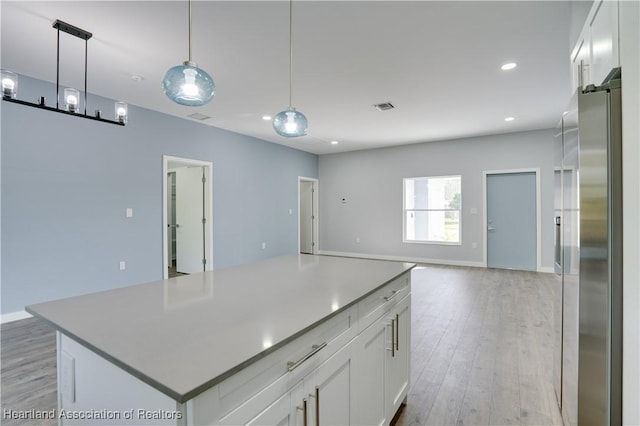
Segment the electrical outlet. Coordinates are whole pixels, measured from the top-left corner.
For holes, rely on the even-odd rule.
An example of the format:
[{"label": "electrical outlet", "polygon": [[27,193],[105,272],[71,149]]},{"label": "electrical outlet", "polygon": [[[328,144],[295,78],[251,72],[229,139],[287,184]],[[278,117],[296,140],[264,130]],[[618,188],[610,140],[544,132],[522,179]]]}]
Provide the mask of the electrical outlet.
[{"label": "electrical outlet", "polygon": [[262,249],[266,249],[266,242],[262,242]]},{"label": "electrical outlet", "polygon": [[361,242],[360,237],[356,237],[356,243],[360,244],[359,243]]},{"label": "electrical outlet", "polygon": [[121,270],[125,270],[126,268],[126,262],[124,261],[120,261],[119,264],[119,269]]},{"label": "electrical outlet", "polygon": [[472,244],[472,248],[475,249],[477,249],[478,245],[477,242],[473,242]]},{"label": "electrical outlet", "polygon": [[131,208],[126,208],[126,217],[128,218],[132,218],[133,216],[133,209]]}]

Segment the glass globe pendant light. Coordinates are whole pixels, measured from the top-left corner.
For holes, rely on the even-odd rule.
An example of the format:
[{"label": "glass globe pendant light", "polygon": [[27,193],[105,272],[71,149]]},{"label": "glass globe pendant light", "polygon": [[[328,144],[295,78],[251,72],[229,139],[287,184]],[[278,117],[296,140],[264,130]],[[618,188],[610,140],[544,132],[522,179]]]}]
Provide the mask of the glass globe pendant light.
[{"label": "glass globe pendant light", "polygon": [[274,130],[280,135],[284,137],[296,137],[306,135],[308,124],[306,116],[302,113],[296,110],[292,105],[292,66],[293,60],[292,37],[292,14],[293,0],[290,0],[289,17],[289,72],[289,106],[287,110],[282,111],[275,116],[272,122]]},{"label": "glass globe pendant light", "polygon": [[215,91],[215,85],[213,80],[207,72],[199,68],[196,63],[192,61],[191,48],[191,0],[189,0],[189,25],[188,29],[189,35],[188,44],[189,48],[188,55],[189,59],[182,64],[169,69],[164,76],[162,84],[164,92],[171,100],[181,105],[188,106],[201,106],[207,103],[214,97]]}]

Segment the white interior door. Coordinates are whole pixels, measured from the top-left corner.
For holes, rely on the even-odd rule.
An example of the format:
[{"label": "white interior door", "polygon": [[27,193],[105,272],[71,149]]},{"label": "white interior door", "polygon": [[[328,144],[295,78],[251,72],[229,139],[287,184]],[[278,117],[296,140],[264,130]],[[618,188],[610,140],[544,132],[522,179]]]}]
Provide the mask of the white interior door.
[{"label": "white interior door", "polygon": [[300,187],[299,202],[300,206],[299,211],[300,219],[300,253],[312,254],[314,247],[314,229],[313,216],[314,218],[313,200],[314,182],[310,181],[300,181],[299,189]]},{"label": "white interior door", "polygon": [[182,167],[175,170],[176,198],[176,272],[187,273],[203,272],[205,266],[202,260],[206,257],[205,242],[205,230],[203,226],[203,218],[207,214],[202,212],[205,205],[204,195],[208,193],[205,181],[203,189],[203,179],[204,167]]}]

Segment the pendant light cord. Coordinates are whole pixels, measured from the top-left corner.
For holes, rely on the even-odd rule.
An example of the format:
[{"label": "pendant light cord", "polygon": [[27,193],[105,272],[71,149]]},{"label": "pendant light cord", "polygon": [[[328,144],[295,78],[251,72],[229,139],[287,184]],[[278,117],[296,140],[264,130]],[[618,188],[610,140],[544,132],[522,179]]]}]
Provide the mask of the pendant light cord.
[{"label": "pendant light cord", "polygon": [[289,34],[289,71],[290,77],[289,86],[289,109],[292,109],[292,85],[293,80],[292,73],[293,75],[292,67],[293,59],[292,36],[292,18],[293,0],[290,0],[289,15],[289,25],[290,29]]},{"label": "pendant light cord", "polygon": [[189,0],[188,3],[188,12],[189,16],[188,27],[188,61],[191,62],[192,60],[192,46],[191,48],[192,43],[191,30],[192,17],[192,13],[191,0]]}]

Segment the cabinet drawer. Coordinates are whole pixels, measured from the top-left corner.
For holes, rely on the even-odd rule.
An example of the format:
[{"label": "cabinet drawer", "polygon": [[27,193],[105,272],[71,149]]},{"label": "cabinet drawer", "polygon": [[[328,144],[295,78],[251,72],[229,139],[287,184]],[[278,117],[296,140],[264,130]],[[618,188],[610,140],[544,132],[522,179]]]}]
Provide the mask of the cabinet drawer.
[{"label": "cabinet drawer", "polygon": [[358,332],[362,331],[371,325],[387,311],[393,307],[397,302],[401,300],[410,293],[410,272],[402,275],[374,292],[358,303]]},{"label": "cabinet drawer", "polygon": [[[357,307],[353,306],[322,323],[268,355],[243,369],[219,384],[219,405],[221,413],[227,413],[265,388],[276,381],[292,385],[354,338],[357,334],[356,324],[357,320]],[[305,360],[305,357],[314,351],[313,345],[318,345],[327,344]],[[288,363],[300,363],[290,372]]]}]

